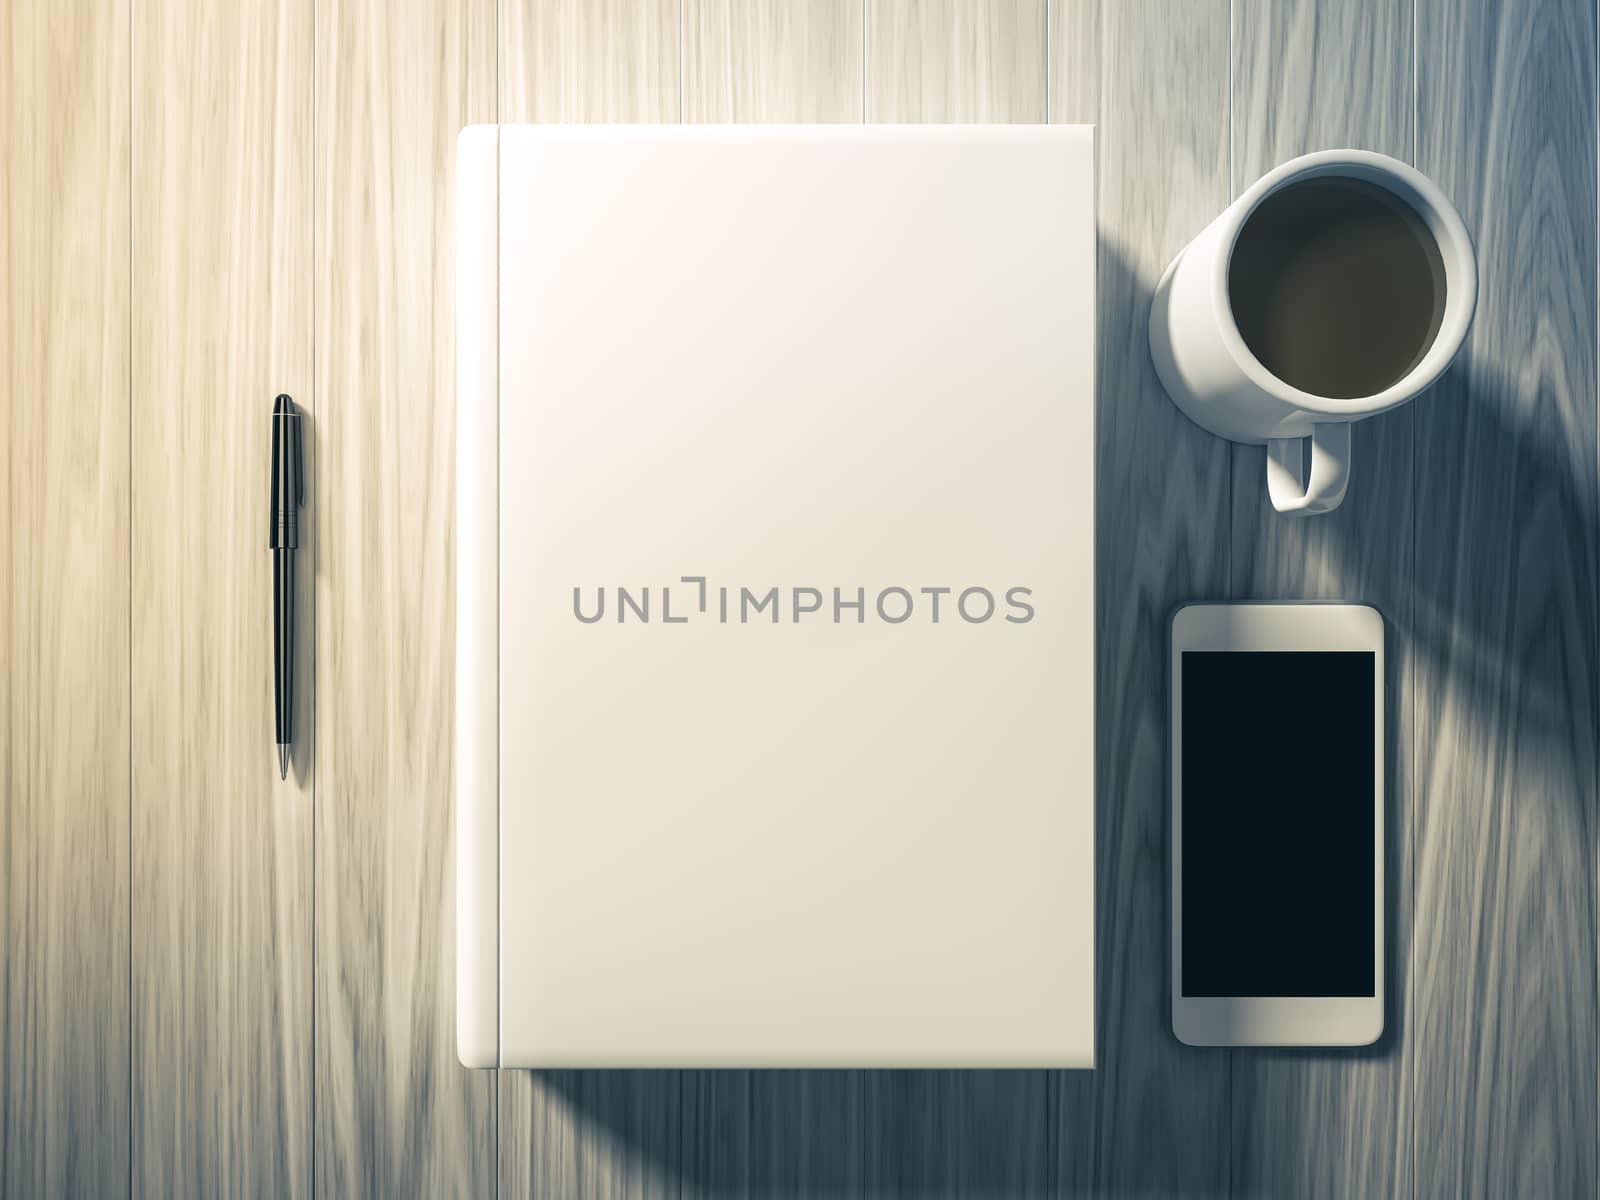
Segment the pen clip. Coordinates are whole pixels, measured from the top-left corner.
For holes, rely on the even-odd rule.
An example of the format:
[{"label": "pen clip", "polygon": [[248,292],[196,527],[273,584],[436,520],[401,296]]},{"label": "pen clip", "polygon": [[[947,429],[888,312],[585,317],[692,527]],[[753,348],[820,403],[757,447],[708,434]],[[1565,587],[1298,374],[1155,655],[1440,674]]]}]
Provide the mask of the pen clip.
[{"label": "pen clip", "polygon": [[298,547],[298,511],[303,506],[305,494],[304,443],[302,419],[289,394],[279,394],[274,401],[271,438],[271,503],[269,543],[271,549],[293,549]]}]

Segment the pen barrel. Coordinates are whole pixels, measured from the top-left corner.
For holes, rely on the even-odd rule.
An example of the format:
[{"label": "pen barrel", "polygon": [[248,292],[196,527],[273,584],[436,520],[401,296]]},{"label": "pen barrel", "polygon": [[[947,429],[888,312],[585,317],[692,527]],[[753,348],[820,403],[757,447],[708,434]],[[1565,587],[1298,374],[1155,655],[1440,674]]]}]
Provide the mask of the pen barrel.
[{"label": "pen barrel", "polygon": [[272,550],[297,548],[299,544],[299,528],[298,513],[304,490],[301,418],[297,412],[275,412],[273,417],[269,544]]},{"label": "pen barrel", "polygon": [[298,548],[298,518],[294,508],[275,512],[269,537],[271,550]]},{"label": "pen barrel", "polygon": [[295,586],[294,553],[288,549],[276,549],[274,553],[274,626],[275,700],[275,732],[277,745],[289,745],[292,741],[294,649],[294,633],[292,619]]}]

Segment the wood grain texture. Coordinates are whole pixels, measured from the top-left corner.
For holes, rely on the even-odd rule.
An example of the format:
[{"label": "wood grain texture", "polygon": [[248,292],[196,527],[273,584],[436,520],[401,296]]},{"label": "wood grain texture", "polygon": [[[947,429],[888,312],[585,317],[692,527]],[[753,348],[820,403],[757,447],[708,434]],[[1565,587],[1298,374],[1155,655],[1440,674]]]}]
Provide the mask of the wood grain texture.
[{"label": "wood grain texture", "polygon": [[750,1166],[748,1194],[755,1196],[791,1197],[822,1196],[847,1198],[866,1195],[867,1161],[865,1096],[869,1071],[768,1071],[752,1073],[750,1092]]},{"label": "wood grain texture", "polygon": [[[1066,109],[1085,99],[1086,87],[1058,92],[1054,120],[1098,119],[1099,203],[1097,505],[1097,1061],[1094,1073],[1055,1073],[1050,1107],[1055,1145],[1055,1188],[1065,1194],[1122,1195],[1219,1194],[1228,1187],[1227,1057],[1181,1046],[1171,1035],[1167,969],[1168,921],[1166,649],[1170,613],[1179,602],[1225,594],[1228,560],[1228,454],[1225,444],[1192,426],[1166,398],[1149,359],[1146,322],[1153,289],[1167,263],[1228,201],[1228,4],[1221,0],[1175,6],[1143,0],[1105,5],[1098,13],[1062,11],[1050,25],[1054,37],[1100,25],[1100,85],[1096,114]],[[1083,64],[1086,47],[1063,40],[1057,53]]]},{"label": "wood grain texture", "polygon": [[[251,0],[83,0],[0,9],[0,351],[0,788],[0,1196],[226,1194],[601,1196],[950,1194],[1592,1196],[1600,1180],[1596,818],[1600,669],[1596,363],[1595,8],[1578,0],[1418,0],[1414,49],[1407,0],[1233,4],[1090,0],[499,0]],[[464,1072],[453,1054],[451,776],[453,412],[451,194],[456,129],[501,120],[1098,120],[1100,124],[1098,1058],[1096,1072]],[[1191,1051],[1171,1040],[1167,1009],[1166,613],[1184,598],[1265,595],[1359,596],[1384,608],[1397,677],[1391,747],[1392,1035],[1374,1054],[1233,1054]],[[1353,491],[1339,513],[1290,526],[1263,506],[1259,451],[1230,450],[1186,423],[1160,393],[1144,345],[1149,292],[1169,257],[1260,171],[1297,151],[1347,142],[1411,156],[1460,206],[1480,253],[1481,303],[1468,352],[1434,395],[1357,429]],[[303,691],[293,786],[270,783],[260,475],[267,431],[256,405],[281,386],[312,410],[316,680]]]},{"label": "wood grain texture", "polygon": [[312,9],[309,1],[236,5],[212,0],[139,0],[133,27],[133,624],[133,1191],[140,1195],[309,1195],[311,1179],[312,1100],[311,583],[315,553],[308,538],[300,554],[296,771],[280,784],[272,741],[271,556],[266,548],[265,467],[269,459],[271,398],[286,390],[311,414],[311,155]]},{"label": "wood grain texture", "polygon": [[1047,5],[1047,66],[1046,79],[1047,121],[1054,123],[1098,124],[1101,78],[1102,6],[1100,0],[1051,0]]},{"label": "wood grain texture", "polygon": [[1418,163],[1454,199],[1474,239],[1479,267],[1479,305],[1468,347],[1439,390],[1416,410],[1416,873],[1412,1021],[1416,1063],[1416,1183],[1419,1196],[1593,1195],[1596,1189],[1597,1057],[1595,817],[1597,752],[1596,279],[1595,8],[1585,0],[1555,0],[1535,6],[1480,0],[1427,0],[1419,9]]},{"label": "wood grain texture", "polygon": [[[706,1120],[685,1136],[679,1125],[683,1083],[678,1074],[663,1072],[544,1072],[507,1070],[499,1073],[498,1187],[501,1196],[597,1198],[676,1196],[689,1165],[685,1145],[698,1145],[700,1167],[712,1169],[704,1157],[714,1150],[700,1131],[718,1122],[737,1121],[739,1105],[725,1094],[705,1098],[696,1106]],[[679,0],[592,4],[575,0],[501,0],[499,104],[504,122],[675,122],[681,117]]]},{"label": "wood grain texture", "polygon": [[71,4],[9,4],[0,9],[0,420],[4,471],[0,502],[0,780],[4,806],[0,828],[0,1197],[121,1195],[129,1179],[129,422],[129,16],[123,0]]},{"label": "wood grain texture", "polygon": [[870,122],[1039,122],[1045,120],[1046,36],[1047,24],[1044,0],[994,0],[976,5],[968,0],[872,0],[866,11],[865,51],[867,66],[866,119]]},{"label": "wood grain texture", "polygon": [[315,1189],[326,1196],[486,1195],[495,1187],[495,1076],[464,1071],[456,1059],[452,781],[453,677],[454,344],[452,247],[455,144],[461,125],[495,119],[495,7],[491,0],[437,0],[400,6],[378,0],[319,0],[316,6],[315,291],[317,427],[317,725],[315,1043]]},{"label": "wood grain texture", "polygon": [[[1047,1113],[1048,1075],[1041,1071],[896,1071],[865,1072],[863,1097],[866,1188],[868,1195],[1030,1196],[1044,1193],[1052,1170]],[[872,121],[926,122],[1041,121],[1045,117],[1046,25],[1043,4],[875,3],[868,9],[865,80],[867,113]]]},{"label": "wood grain texture", "polygon": [[684,0],[684,120],[691,122],[760,122],[849,123],[863,120],[863,28],[865,0],[817,0],[802,5],[777,0]]},{"label": "wood grain texture", "polygon": [[[871,1074],[862,1070],[759,1070],[743,1072],[700,1071],[686,1073],[679,1179],[688,1195],[751,1195],[859,1197],[866,1189],[866,1086]],[[862,119],[863,0],[837,0],[793,6],[783,0],[685,0],[683,109],[690,122],[858,122]]]},{"label": "wood grain texture", "polygon": [[870,1071],[866,1077],[867,1194],[871,1196],[1032,1197],[1048,1194],[1052,1171],[1048,1094],[1050,1073],[1043,1071],[895,1071]]},{"label": "wood grain texture", "polygon": [[[1100,126],[1104,13],[1100,0],[1054,0],[1048,7],[1047,119],[1052,123],[1096,124],[1097,206],[1105,203],[1105,132]],[[1051,1157],[1051,1195],[1109,1194],[1098,1183],[1121,1169],[1114,1161],[1101,1168],[1099,1146],[1103,1136],[1098,1109],[1104,1100],[1097,1077],[1079,1072],[1052,1072],[1048,1078],[1047,1115]],[[1116,995],[1108,985],[1112,978],[1106,967],[1106,930],[1107,882],[1103,872],[1119,850],[1108,841],[1104,768],[1097,767],[1096,861],[1097,881],[1096,983],[1097,1065],[1106,1051],[1106,1023],[1114,1018],[1105,1005]],[[1105,419],[1107,383],[1102,350],[1097,356],[1097,422]],[[1105,306],[1108,280],[1102,243],[1097,264],[1097,305]],[[1097,345],[1105,345],[1108,329],[1103,309],[1098,313]],[[1101,449],[1097,447],[1097,505],[1106,477],[1100,473]],[[1104,576],[1102,551],[1097,544],[1097,574]],[[1125,874],[1125,887],[1134,886],[1137,875]],[[1097,662],[1097,686],[1105,668]],[[1104,446],[1104,427],[1097,429],[1097,437]],[[1097,612],[1097,631],[1104,617]],[[1103,729],[1096,739],[1103,745]]]},{"label": "wood grain texture", "polygon": [[[1275,512],[1266,496],[1264,447],[1234,445],[1232,451],[1232,598],[1335,599],[1374,604],[1388,626],[1389,698],[1386,751],[1387,1034],[1377,1047],[1352,1053],[1239,1050],[1232,1053],[1232,1184],[1238,1194],[1281,1196],[1403,1195],[1411,1193],[1411,1081],[1407,1007],[1411,880],[1411,675],[1414,496],[1412,465],[1414,407],[1358,424],[1353,431],[1354,478],[1342,507],[1317,519],[1286,519]],[[1233,86],[1233,194],[1284,160],[1315,150],[1348,147],[1376,150],[1409,161],[1413,147],[1412,9],[1410,0],[1366,0],[1333,6],[1305,0],[1238,0],[1234,9]]]},{"label": "wood grain texture", "polygon": [[574,1200],[632,1200],[680,1196],[685,1169],[679,1127],[684,1073],[667,1071],[508,1071],[501,1071],[501,1128],[498,1196],[508,1198],[570,1197]]},{"label": "wood grain texture", "polygon": [[542,122],[676,122],[681,118],[680,57],[681,0],[499,0],[500,120],[509,123]]}]

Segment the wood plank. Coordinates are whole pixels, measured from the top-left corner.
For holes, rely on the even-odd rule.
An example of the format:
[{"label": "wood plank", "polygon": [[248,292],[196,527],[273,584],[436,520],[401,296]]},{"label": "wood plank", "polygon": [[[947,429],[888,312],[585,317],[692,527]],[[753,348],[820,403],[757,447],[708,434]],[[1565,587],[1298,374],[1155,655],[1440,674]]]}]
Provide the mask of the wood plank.
[{"label": "wood plank", "polygon": [[1047,4],[1046,120],[1053,123],[1097,124],[1098,120],[1101,80],[1102,9],[1100,0],[1067,0]]},{"label": "wood plank", "polygon": [[[1190,424],[1166,398],[1148,356],[1147,325],[1151,294],[1166,264],[1228,201],[1229,5],[1222,0],[1173,6],[1150,0],[1082,8],[1083,0],[1052,4],[1050,77],[1078,82],[1052,91],[1051,120],[1098,120],[1099,218],[1099,362],[1097,456],[1097,776],[1098,1039],[1096,1071],[1054,1073],[1050,1104],[1057,1190],[1069,1194],[1215,1194],[1228,1188],[1227,1055],[1184,1047],[1172,1037],[1167,986],[1169,801],[1167,783],[1166,652],[1170,612],[1181,601],[1224,595],[1227,584],[1229,464],[1226,446]],[[1100,29],[1098,99],[1093,114],[1069,107],[1088,100],[1086,30]]]},{"label": "wood plank", "polygon": [[822,1196],[845,1198],[865,1195],[866,1161],[865,1130],[865,1087],[871,1073],[860,1070],[812,1070],[752,1072],[749,1125],[750,1161],[748,1194],[755,1196],[795,1197]]},{"label": "wood plank", "polygon": [[[697,1071],[684,1073],[681,1173],[688,1188],[708,1195],[861,1195],[865,1165],[862,1138],[865,1071]],[[863,0],[830,0],[801,6],[774,0],[686,0],[684,14],[684,119],[711,122],[859,122],[863,113]]]},{"label": "wood plank", "polygon": [[677,122],[682,113],[680,35],[683,16],[680,0],[500,0],[500,119],[506,122]]},{"label": "wood plank", "polygon": [[0,849],[0,1196],[120,1195],[129,1178],[129,441],[129,16],[124,0],[86,0],[73,5],[8,3],[0,14],[0,338],[0,460],[5,461],[0,509],[0,782],[4,805]]},{"label": "wood plank", "polygon": [[506,1071],[501,1072],[503,1127],[500,1150],[500,1197],[632,1200],[680,1195],[685,1172],[680,1125],[683,1080],[688,1073],[669,1071]]},{"label": "wood plank", "polygon": [[[1102,83],[1103,16],[1101,0],[1068,0],[1049,4],[1047,36],[1047,119],[1053,123],[1096,124],[1097,203],[1104,203],[1105,131],[1099,127]],[[1082,1072],[1050,1072],[1047,1083],[1048,1136],[1050,1140],[1052,1195],[1086,1194],[1095,1183],[1100,1100],[1098,1076]],[[1097,766],[1097,899],[1097,986],[1096,991],[1097,1061],[1105,1054],[1107,1022],[1113,1019],[1107,1010],[1109,975],[1104,965],[1106,889],[1103,873],[1112,851],[1104,822],[1104,762]],[[1103,347],[1107,334],[1104,268],[1097,265],[1100,313],[1097,340]],[[1104,413],[1105,379],[1097,379],[1097,417]],[[1104,432],[1098,430],[1097,468],[1100,472],[1104,453]],[[1096,504],[1103,503],[1104,486],[1102,474]],[[1097,754],[1103,754],[1104,734],[1097,736]],[[1105,577],[1104,563],[1097,560],[1097,576]],[[1102,351],[1096,369],[1104,373]],[[1097,676],[1105,669],[1097,663]]]},{"label": "wood plank", "polygon": [[463,124],[495,120],[496,5],[490,0],[393,5],[380,0],[319,0],[316,5],[315,318],[317,585],[315,1024],[315,1189],[329,1195],[486,1195],[495,1187],[495,1076],[462,1070],[456,1058],[452,787],[454,422],[453,207],[456,136]]},{"label": "wood plank", "polygon": [[674,1072],[680,1086],[676,1102],[679,1116],[674,1148],[679,1194],[714,1196],[751,1196],[762,1190],[752,1178],[762,1153],[752,1134],[756,1125],[753,1100],[757,1081],[790,1073],[741,1070],[690,1070]]},{"label": "wood plank", "polygon": [[1417,769],[1413,1001],[1417,1191],[1426,1195],[1593,1195],[1597,1187],[1596,891],[1597,642],[1595,9],[1589,2],[1555,0],[1535,6],[1487,0],[1436,0],[1419,10],[1418,163],[1457,204],[1475,241],[1479,268],[1478,309],[1469,345],[1437,393],[1416,406],[1416,705]]},{"label": "wood plank", "polygon": [[[680,1121],[683,1085],[678,1073],[506,1071],[499,1072],[500,1133],[497,1180],[501,1196],[628,1197],[677,1196],[684,1165]],[[674,122],[681,116],[679,0],[650,0],[642,4],[611,0],[503,0],[500,7],[500,113],[504,122]],[[726,1104],[712,1104],[726,1118]]]},{"label": "wood plank", "polygon": [[1032,1196],[1046,1193],[1052,1172],[1048,1115],[1049,1072],[1032,1070],[897,1070],[866,1073],[867,1195]]},{"label": "wood plank", "polygon": [[863,42],[864,0],[819,0],[801,5],[773,0],[684,0],[684,120],[691,122],[762,122],[849,123],[863,120]]},{"label": "wood plank", "polygon": [[310,1194],[311,1167],[312,547],[300,551],[300,663],[294,777],[280,784],[272,734],[271,556],[266,548],[265,469],[270,457],[270,402],[281,389],[311,410],[311,3],[236,5],[209,0],[144,0],[135,11],[133,215],[133,886],[133,1191],[152,1196],[264,1192],[281,1197]]},{"label": "wood plank", "polygon": [[[1232,446],[1232,597],[1338,599],[1376,604],[1388,624],[1387,845],[1387,1034],[1376,1048],[1352,1052],[1236,1051],[1232,1056],[1232,1187],[1242,1194],[1293,1196],[1404,1195],[1412,1190],[1410,1042],[1406,1007],[1411,889],[1411,672],[1414,504],[1412,469],[1414,407],[1356,425],[1353,434],[1354,479],[1342,507],[1323,517],[1290,520],[1275,513],[1266,495],[1264,447]],[[1333,7],[1306,0],[1238,0],[1234,13],[1233,194],[1282,161],[1317,149],[1348,147],[1371,149],[1410,160],[1413,146],[1412,6],[1409,0],[1370,0]]]},{"label": "wood plank", "polygon": [[1037,122],[1045,120],[1046,57],[1043,51],[1047,24],[1044,0],[1000,0],[976,5],[963,0],[873,0],[866,13],[866,119],[870,122]]},{"label": "wood plank", "polygon": [[[1048,1183],[1051,1167],[1047,1120],[1047,1074],[1040,1071],[872,1071],[863,1076],[867,1194],[1020,1195],[1040,1193]],[[1045,117],[1046,28],[1044,4],[872,3],[867,14],[866,109],[870,120],[887,122],[1040,121]]]}]

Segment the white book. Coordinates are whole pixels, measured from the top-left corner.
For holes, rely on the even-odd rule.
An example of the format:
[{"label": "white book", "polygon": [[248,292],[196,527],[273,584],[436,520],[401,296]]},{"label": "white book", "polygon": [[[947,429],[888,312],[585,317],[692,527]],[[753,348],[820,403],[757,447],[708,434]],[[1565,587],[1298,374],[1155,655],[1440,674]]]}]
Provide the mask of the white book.
[{"label": "white book", "polygon": [[1094,1065],[1095,214],[1092,129],[1081,127],[498,127],[464,130],[459,156],[457,647],[458,1022],[461,1061],[483,1067],[1086,1067]]}]

